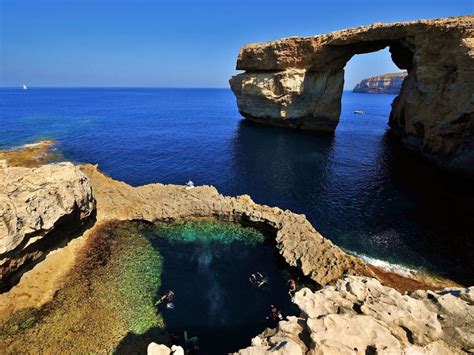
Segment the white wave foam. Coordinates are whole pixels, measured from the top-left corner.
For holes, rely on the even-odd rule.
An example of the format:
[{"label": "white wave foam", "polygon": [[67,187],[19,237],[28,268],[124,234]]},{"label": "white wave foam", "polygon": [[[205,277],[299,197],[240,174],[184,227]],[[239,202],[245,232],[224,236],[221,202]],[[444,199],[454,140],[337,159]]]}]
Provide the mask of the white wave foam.
[{"label": "white wave foam", "polygon": [[361,259],[368,264],[375,266],[384,270],[408,277],[413,276],[420,274],[420,270],[418,270],[399,264],[393,263],[383,260],[368,256],[364,254],[360,254],[352,252],[353,254]]},{"label": "white wave foam", "polygon": [[24,148],[32,148],[40,146],[46,144],[51,144],[55,143],[51,140],[43,140],[33,143],[29,143],[18,146],[13,147],[12,150],[20,150]]}]

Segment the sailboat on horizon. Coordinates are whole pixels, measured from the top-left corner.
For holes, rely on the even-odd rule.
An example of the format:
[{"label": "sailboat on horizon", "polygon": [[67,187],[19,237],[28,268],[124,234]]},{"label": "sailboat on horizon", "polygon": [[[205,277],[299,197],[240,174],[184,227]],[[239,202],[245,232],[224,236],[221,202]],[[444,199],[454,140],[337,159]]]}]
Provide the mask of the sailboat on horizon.
[{"label": "sailboat on horizon", "polygon": [[22,88],[23,90],[27,90],[28,89],[26,85],[24,84],[23,83]]}]

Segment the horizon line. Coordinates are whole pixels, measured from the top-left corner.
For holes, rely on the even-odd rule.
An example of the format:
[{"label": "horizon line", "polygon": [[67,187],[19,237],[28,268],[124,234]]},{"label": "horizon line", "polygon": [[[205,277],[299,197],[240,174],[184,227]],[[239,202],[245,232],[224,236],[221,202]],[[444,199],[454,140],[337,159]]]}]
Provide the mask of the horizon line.
[{"label": "horizon line", "polygon": [[[192,86],[188,87],[183,86],[178,87],[160,86],[28,86],[28,90],[23,90],[21,85],[19,86],[0,86],[0,89],[17,89],[20,91],[27,91],[31,89],[188,89],[186,90],[194,89],[225,90],[223,89],[231,90],[230,86],[228,87],[196,87]],[[343,91],[352,91],[352,88],[343,88]]]}]

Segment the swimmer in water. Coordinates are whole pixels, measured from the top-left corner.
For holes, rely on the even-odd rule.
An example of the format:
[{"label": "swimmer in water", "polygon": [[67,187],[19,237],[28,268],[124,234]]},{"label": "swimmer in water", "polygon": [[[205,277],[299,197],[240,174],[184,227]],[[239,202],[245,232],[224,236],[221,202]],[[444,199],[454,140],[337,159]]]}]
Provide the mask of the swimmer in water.
[{"label": "swimmer in water", "polygon": [[296,281],[294,279],[290,279],[288,282],[289,288],[289,292],[290,296],[293,296],[296,291]]}]

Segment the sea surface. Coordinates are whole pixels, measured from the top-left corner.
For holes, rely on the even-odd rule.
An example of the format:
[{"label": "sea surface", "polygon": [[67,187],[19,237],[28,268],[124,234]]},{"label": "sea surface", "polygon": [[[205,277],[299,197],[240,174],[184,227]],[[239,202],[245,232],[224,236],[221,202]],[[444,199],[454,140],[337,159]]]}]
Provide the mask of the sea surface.
[{"label": "sea surface", "polygon": [[[33,88],[23,91],[16,89],[0,89],[0,149],[12,148],[46,139],[53,139],[65,159],[80,163],[97,163],[106,174],[135,186],[153,182],[183,184],[190,178],[198,185],[215,185],[221,193],[228,195],[249,194],[255,201],[305,214],[319,232],[346,250],[364,257],[374,263],[403,272],[421,271],[449,277],[464,284],[474,284],[473,246],[474,222],[474,184],[472,180],[447,174],[402,148],[389,133],[387,124],[393,95],[343,93],[341,120],[334,136],[248,124],[238,113],[234,96],[229,89],[164,89],[90,88],[60,89]],[[365,115],[354,115],[355,109],[365,111]]]}]

